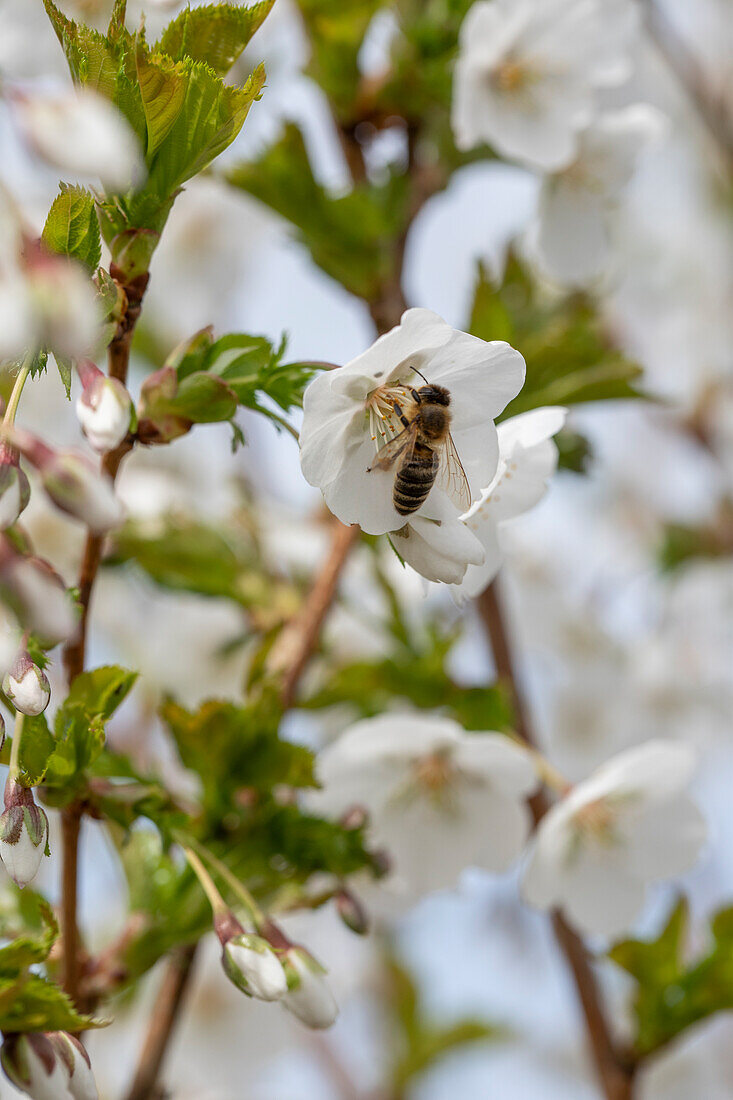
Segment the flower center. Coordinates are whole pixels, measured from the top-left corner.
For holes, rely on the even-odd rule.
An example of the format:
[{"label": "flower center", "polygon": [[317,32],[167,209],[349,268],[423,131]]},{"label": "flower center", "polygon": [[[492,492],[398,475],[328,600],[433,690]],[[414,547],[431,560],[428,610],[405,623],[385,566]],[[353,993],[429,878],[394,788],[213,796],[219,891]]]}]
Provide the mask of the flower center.
[{"label": "flower center", "polygon": [[600,798],[581,807],[574,816],[574,821],[580,833],[602,843],[613,843],[614,836],[615,814],[607,799]]},{"label": "flower center", "polygon": [[417,760],[414,767],[415,778],[418,785],[431,795],[440,794],[450,783],[454,776],[454,770],[448,757],[445,753],[435,752]]},{"label": "flower center", "polygon": [[375,445],[377,452],[403,429],[403,425],[394,410],[395,400],[404,411],[407,403],[411,400],[409,389],[401,383],[383,384],[370,393],[366,399],[365,406],[369,419],[369,427],[371,438]]},{"label": "flower center", "polygon": [[522,90],[529,82],[531,74],[528,68],[519,61],[508,59],[491,71],[490,76],[490,81],[494,88],[503,93],[511,94]]}]

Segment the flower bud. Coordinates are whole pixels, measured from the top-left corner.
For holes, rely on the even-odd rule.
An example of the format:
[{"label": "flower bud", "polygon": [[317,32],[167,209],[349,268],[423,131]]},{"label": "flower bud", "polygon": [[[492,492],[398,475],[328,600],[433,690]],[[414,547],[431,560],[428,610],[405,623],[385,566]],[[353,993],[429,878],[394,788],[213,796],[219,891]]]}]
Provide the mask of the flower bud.
[{"label": "flower bud", "polygon": [[46,708],[50,700],[50,684],[44,672],[30,658],[27,653],[21,653],[16,659],[12,667],[3,680],[3,690],[18,711],[25,715],[34,716],[42,713]]},{"label": "flower bud", "polygon": [[0,597],[14,612],[24,629],[32,630],[44,647],[50,647],[69,637],[75,628],[77,620],[73,604],[60,577],[45,560],[33,557],[24,557],[15,550],[8,539],[0,537]]},{"label": "flower bud", "polygon": [[73,1095],[69,1088],[69,1071],[65,1062],[58,1054],[49,1035],[41,1033],[13,1034],[6,1037],[0,1055],[0,1061],[7,1077],[20,1090],[35,1100],[68,1100]]},{"label": "flower bud", "polygon": [[0,529],[4,530],[14,524],[28,504],[30,496],[30,487],[28,479],[24,471],[20,469],[18,452],[3,443],[0,446]]},{"label": "flower bud", "polygon": [[98,1100],[98,1093],[88,1054],[80,1041],[76,1037],[62,1031],[46,1034],[56,1052],[68,1071],[69,1077],[67,1088],[73,1100]]},{"label": "flower bud", "polygon": [[5,788],[5,810],[0,817],[0,856],[8,873],[21,889],[34,879],[48,842],[48,820],[44,810],[36,805],[32,791],[8,776]]},{"label": "flower bud", "polygon": [[100,454],[118,447],[129,431],[132,412],[132,401],[124,385],[117,379],[108,377],[89,360],[82,360],[76,365],[84,388],[76,404],[76,411],[83,431],[91,446]]},{"label": "flower bud", "polygon": [[44,489],[55,505],[61,510],[85,523],[94,534],[102,534],[115,527],[120,526],[124,518],[124,510],[121,502],[115,494],[112,482],[107,476],[98,472],[87,458],[72,451],[54,451],[40,440],[29,433],[16,428],[10,433],[12,442],[38,470]]},{"label": "flower bud", "polygon": [[82,266],[64,257],[52,256],[39,251],[28,255],[26,269],[26,284],[33,310],[36,340],[39,345],[63,356],[74,358],[90,354],[100,338],[102,318],[92,284]]},{"label": "flower bud", "polygon": [[215,928],[222,944],[222,967],[229,978],[242,992],[265,1001],[279,1000],[287,993],[288,984],[283,966],[268,942],[259,935],[246,933],[232,913],[225,913],[215,919]]},{"label": "flower bud", "polygon": [[309,1027],[316,1029],[325,1029],[333,1024],[338,1014],[338,1007],[325,977],[325,971],[307,950],[301,947],[290,946],[284,954],[283,964],[287,977],[288,991],[283,1000],[284,1006]]},{"label": "flower bud", "polygon": [[365,909],[355,896],[348,891],[344,889],[336,894],[335,901],[338,914],[345,925],[357,935],[366,935],[369,929],[369,920]]}]

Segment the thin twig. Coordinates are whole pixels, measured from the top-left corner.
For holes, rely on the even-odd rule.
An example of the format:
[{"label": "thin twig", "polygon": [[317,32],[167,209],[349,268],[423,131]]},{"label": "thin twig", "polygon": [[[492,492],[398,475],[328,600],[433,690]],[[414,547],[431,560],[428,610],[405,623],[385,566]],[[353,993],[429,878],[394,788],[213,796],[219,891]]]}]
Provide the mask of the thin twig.
[{"label": "thin twig", "polygon": [[125,1100],[151,1100],[156,1094],[154,1090],[191,976],[197,944],[188,944],[171,952],[150,1018],[150,1025],[132,1084]]},{"label": "thin twig", "polygon": [[[599,989],[584,942],[558,912],[553,912],[552,921],[556,938],[571,971],[584,1017],[587,1034],[598,1078],[606,1100],[631,1100],[636,1066],[626,1052],[619,1049],[612,1036]],[[516,733],[533,749],[536,745],[514,663],[511,646],[496,580],[476,599],[479,613],[490,640],[498,678],[508,687],[513,701]],[[543,788],[529,801],[536,826],[551,806],[546,792]]]},{"label": "thin twig", "polygon": [[333,601],[340,576],[351,549],[358,537],[360,529],[356,525],[348,527],[336,521],[330,552],[301,610],[282,631],[269,656],[268,670],[274,674],[283,674],[281,697],[286,708],[292,705],[300,678],[305,666],[315,649],[322,623]]},{"label": "thin twig", "polygon": [[[73,1001],[77,1000],[79,989],[80,959],[80,942],[77,913],[78,901],[78,846],[83,806],[76,801],[62,810],[62,893],[61,904],[64,988]],[[103,541],[99,536],[88,531],[83,554],[78,585],[81,614],[76,633],[64,647],[62,658],[69,686],[84,669],[88,622],[92,593],[101,560]],[[132,338],[148,279],[147,273],[127,283],[113,263],[110,270],[125,297],[125,306],[114,337],[108,347],[108,374],[126,384]],[[132,442],[126,439],[118,448],[103,457],[100,470],[114,481],[123,457],[132,449]]]}]

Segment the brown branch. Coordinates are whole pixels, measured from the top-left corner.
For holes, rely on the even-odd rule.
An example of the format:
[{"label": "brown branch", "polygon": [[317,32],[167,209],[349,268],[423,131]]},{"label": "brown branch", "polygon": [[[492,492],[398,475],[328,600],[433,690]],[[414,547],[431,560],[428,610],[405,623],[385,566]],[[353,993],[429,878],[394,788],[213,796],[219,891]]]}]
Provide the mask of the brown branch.
[{"label": "brown branch", "polygon": [[[62,810],[62,894],[61,903],[64,989],[75,1003],[78,997],[80,964],[80,942],[77,914],[78,892],[78,845],[83,806],[78,801]],[[84,669],[89,615],[92,593],[101,560],[103,541],[99,535],[88,532],[83,553],[78,584],[81,613],[76,633],[64,647],[62,659],[69,686]],[[124,305],[117,329],[108,349],[108,374],[126,384],[132,338],[148,279],[147,273],[127,282],[123,279],[122,274],[113,264],[110,270],[124,296]],[[122,459],[133,447],[132,439],[127,439],[115,450],[103,456],[100,471],[115,480]]]},{"label": "brown branch", "polygon": [[[612,1036],[599,989],[588,952],[583,941],[558,912],[552,913],[552,923],[556,938],[572,974],[584,1018],[589,1043],[597,1075],[606,1100],[631,1100],[636,1066],[627,1052],[618,1047]],[[536,746],[515,666],[496,579],[477,599],[478,610],[491,644],[498,678],[509,688],[514,706],[516,732],[531,748]],[[546,791],[541,790],[529,802],[536,826],[551,806]]]},{"label": "brown branch", "polygon": [[125,1100],[152,1100],[159,1095],[156,1084],[187,988],[190,982],[197,944],[189,944],[171,952],[161,983],[151,1015],[151,1021],[133,1081]]},{"label": "brown branch", "polygon": [[681,85],[716,147],[728,174],[733,174],[733,120],[723,97],[714,95],[707,80],[702,66],[688,45],[674,28],[655,0],[643,0],[643,12],[648,33],[668,66]]},{"label": "brown branch", "polygon": [[292,706],[298,684],[304,669],[316,646],[321,626],[334,598],[339,578],[351,549],[358,538],[360,530],[357,525],[347,527],[336,520],[330,552],[301,610],[282,631],[269,656],[268,670],[274,674],[283,674],[281,697],[285,708]]}]

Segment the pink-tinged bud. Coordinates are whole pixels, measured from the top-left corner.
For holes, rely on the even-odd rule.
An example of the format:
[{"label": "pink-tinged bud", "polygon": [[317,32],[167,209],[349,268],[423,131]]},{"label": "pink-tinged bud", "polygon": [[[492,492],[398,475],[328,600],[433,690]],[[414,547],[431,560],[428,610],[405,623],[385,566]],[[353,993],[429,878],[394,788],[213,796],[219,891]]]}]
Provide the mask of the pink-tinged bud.
[{"label": "pink-tinged bud", "polygon": [[359,935],[365,935],[369,930],[369,920],[365,909],[356,897],[345,889],[339,892],[335,898],[337,912],[342,921],[350,930]]},{"label": "pink-tinged bud", "polygon": [[86,457],[72,451],[54,451],[39,439],[26,431],[14,428],[9,434],[12,443],[38,471],[45,491],[56,506],[61,510],[86,524],[94,534],[102,534],[121,525],[124,519],[124,509],[120,500],[115,494],[111,479],[98,471]]},{"label": "pink-tinged bud", "polygon": [[67,1086],[68,1091],[73,1100],[98,1100],[98,1093],[88,1054],[81,1042],[76,1037],[62,1031],[46,1033],[59,1058],[65,1066],[69,1075]]},{"label": "pink-tinged bud", "polygon": [[0,1055],[0,1061],[7,1077],[17,1088],[35,1100],[70,1100],[71,1094],[68,1087],[69,1073],[64,1061],[60,1059],[48,1035],[41,1033],[13,1034],[6,1037]]},{"label": "pink-tinged bud", "polygon": [[130,428],[133,407],[131,399],[124,385],[119,380],[108,377],[89,360],[81,360],[77,367],[82,383],[82,392],[76,403],[76,411],[83,431],[91,446],[100,454],[115,449],[125,438]]},{"label": "pink-tinged bud", "polygon": [[4,530],[13,525],[26,507],[30,498],[30,485],[26,475],[19,465],[19,456],[17,451],[0,442],[0,530]]},{"label": "pink-tinged bud", "polygon": [[368,812],[365,807],[355,804],[347,809],[339,819],[339,823],[345,830],[356,830],[364,828],[367,826],[369,818]]},{"label": "pink-tinged bud", "polygon": [[74,631],[77,619],[73,604],[60,577],[46,561],[39,558],[22,556],[13,548],[8,539],[0,538],[0,597],[15,613],[23,628],[30,630],[37,635],[42,645],[49,648],[68,638]]},{"label": "pink-tinged bud", "polygon": [[309,1027],[315,1029],[326,1029],[334,1023],[338,1014],[338,1007],[325,977],[326,972],[307,950],[301,947],[292,946],[284,953],[283,964],[287,978],[288,991],[283,1000],[285,1007]]},{"label": "pink-tinged bud", "polygon": [[75,358],[91,354],[100,337],[102,319],[92,283],[82,267],[66,258],[45,254],[39,251],[27,255],[26,284],[33,309],[37,345],[66,357]]},{"label": "pink-tinged bud", "polygon": [[8,776],[5,789],[5,810],[0,817],[0,856],[8,873],[18,886],[22,888],[33,880],[37,873],[48,842],[48,820],[44,810],[36,805],[32,791]]},{"label": "pink-tinged bud", "polygon": [[21,653],[17,657],[13,665],[3,680],[3,691],[18,711],[25,715],[34,716],[41,714],[46,708],[50,700],[50,684],[43,670],[33,663],[27,653]]},{"label": "pink-tinged bud", "polygon": [[288,992],[288,984],[283,967],[269,943],[259,935],[246,933],[232,913],[219,914],[215,919],[215,929],[222,945],[222,966],[227,976],[237,988],[246,994],[265,1001],[280,1000]]},{"label": "pink-tinged bud", "polygon": [[65,1032],[49,1032],[45,1033],[11,1034],[5,1040],[0,1057],[4,1071],[13,1084],[35,1100],[98,1100],[98,1094],[88,1055],[79,1040]]}]

